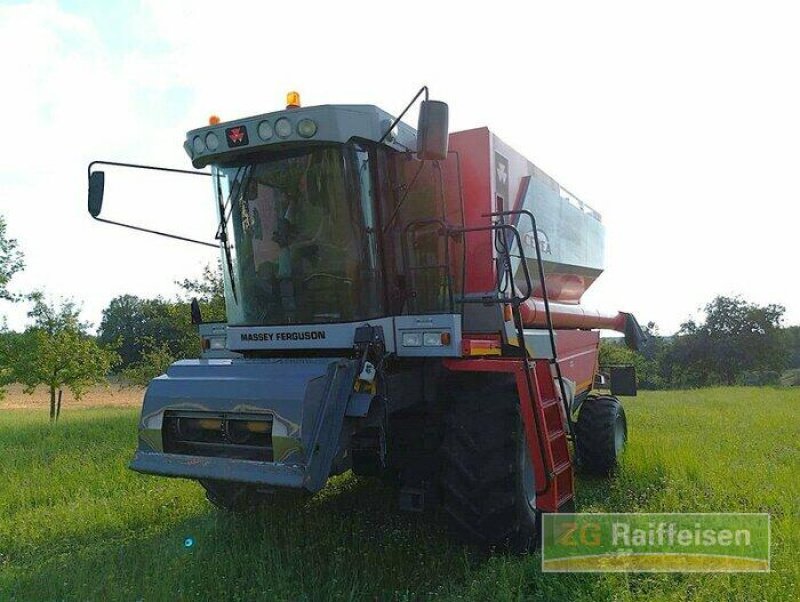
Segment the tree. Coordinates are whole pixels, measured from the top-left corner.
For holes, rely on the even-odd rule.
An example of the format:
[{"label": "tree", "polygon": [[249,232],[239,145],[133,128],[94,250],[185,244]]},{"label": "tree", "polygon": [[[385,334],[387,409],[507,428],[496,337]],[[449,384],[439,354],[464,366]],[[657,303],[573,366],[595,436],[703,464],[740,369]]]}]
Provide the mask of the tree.
[{"label": "tree", "polygon": [[120,368],[125,369],[140,363],[145,359],[145,351],[164,346],[173,357],[196,357],[199,352],[199,341],[196,329],[191,323],[190,307],[188,303],[168,301],[162,298],[144,299],[131,295],[123,295],[112,300],[103,312],[98,339],[101,345],[116,349],[120,356]]},{"label": "tree", "polygon": [[98,340],[104,346],[116,349],[120,356],[120,367],[125,377],[134,384],[145,384],[152,378],[159,375],[176,359],[199,356],[200,350],[197,329],[191,322],[190,298],[195,297],[199,301],[204,321],[225,320],[223,280],[220,265],[216,270],[207,264],[199,278],[188,279],[175,283],[185,292],[180,299],[172,301],[161,298],[145,299],[130,295],[115,297],[103,311]]},{"label": "tree", "polygon": [[746,301],[740,297],[718,296],[705,306],[703,322],[689,320],[683,324],[666,353],[664,359],[666,376],[673,384],[681,386],[702,386],[718,384],[735,385],[747,373],[780,372],[789,362],[788,338],[781,327],[785,307],[774,304],[760,306]]},{"label": "tree", "polygon": [[642,388],[649,389],[659,388],[663,386],[663,382],[660,376],[658,363],[656,359],[649,357],[644,353],[627,348],[619,341],[612,341],[604,339],[600,341],[599,364],[602,370],[612,366],[635,366],[638,385]]},{"label": "tree", "polygon": [[[7,236],[7,227],[4,217],[0,214],[0,300],[15,302],[20,297],[8,291],[8,285],[12,277],[24,268],[23,255],[16,240]],[[13,373],[11,366],[13,343],[15,333],[7,332],[5,318],[0,315],[0,400],[4,397],[6,384],[13,382]]]},{"label": "tree", "polygon": [[132,385],[144,387],[154,378],[165,373],[171,364],[177,359],[170,349],[168,344],[164,343],[157,343],[151,340],[144,340],[142,346],[141,360],[131,365],[122,371],[122,376]]},{"label": "tree", "polygon": [[790,368],[796,369],[800,368],[800,326],[793,326],[785,329],[786,337],[790,352],[790,355],[788,364]]},{"label": "tree", "polygon": [[78,400],[92,384],[102,383],[117,358],[113,351],[100,347],[95,339],[86,333],[88,325],[79,321],[79,311],[72,301],[65,301],[59,305],[47,303],[40,292],[29,296],[34,305],[28,315],[33,319],[33,325],[14,339],[12,367],[13,379],[25,386],[25,393],[32,394],[38,385],[48,386],[50,397],[50,421],[56,421],[60,414],[60,402],[64,388],[68,388]]},{"label": "tree", "polygon": [[5,219],[0,214],[0,299],[15,301],[19,297],[8,291],[7,286],[11,278],[18,272],[24,268],[23,254],[19,248],[16,239],[8,238],[6,230],[7,230]]},{"label": "tree", "polygon": [[204,321],[226,321],[224,290],[224,283],[221,262],[218,262],[215,270],[208,264],[204,267],[202,275],[196,279],[185,279],[176,283],[184,292],[186,297],[185,301],[191,301],[192,297],[197,298],[200,304]]},{"label": "tree", "polygon": [[19,347],[18,338],[22,335],[7,330],[4,321],[0,321],[0,401],[5,397],[5,386],[15,382],[14,360],[16,351]]}]

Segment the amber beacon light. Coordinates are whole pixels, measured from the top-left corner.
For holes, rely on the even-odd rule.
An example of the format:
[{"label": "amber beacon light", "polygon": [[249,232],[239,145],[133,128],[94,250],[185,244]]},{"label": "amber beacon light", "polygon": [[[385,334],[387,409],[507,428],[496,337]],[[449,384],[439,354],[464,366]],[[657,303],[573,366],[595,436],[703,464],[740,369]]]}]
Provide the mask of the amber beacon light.
[{"label": "amber beacon light", "polygon": [[286,109],[300,108],[301,106],[300,94],[295,91],[289,91],[286,96]]}]

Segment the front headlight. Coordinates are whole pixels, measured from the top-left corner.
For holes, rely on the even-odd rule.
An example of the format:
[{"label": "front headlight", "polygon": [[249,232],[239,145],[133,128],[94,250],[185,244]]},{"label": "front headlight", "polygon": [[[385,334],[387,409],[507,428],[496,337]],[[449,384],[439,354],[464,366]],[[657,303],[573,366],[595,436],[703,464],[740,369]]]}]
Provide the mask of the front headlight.
[{"label": "front headlight", "polygon": [[402,345],[405,347],[417,347],[422,346],[422,333],[416,332],[411,333],[403,333],[402,340]]},{"label": "front headlight", "polygon": [[443,346],[442,333],[438,332],[424,332],[423,342],[424,346]]}]

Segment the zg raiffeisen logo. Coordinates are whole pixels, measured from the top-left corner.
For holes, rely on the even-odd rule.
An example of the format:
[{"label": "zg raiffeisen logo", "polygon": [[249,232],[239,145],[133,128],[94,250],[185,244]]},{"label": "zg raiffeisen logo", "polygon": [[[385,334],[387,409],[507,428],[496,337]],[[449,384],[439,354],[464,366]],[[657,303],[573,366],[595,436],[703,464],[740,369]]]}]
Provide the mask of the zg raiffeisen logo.
[{"label": "zg raiffeisen logo", "polygon": [[672,514],[618,514],[543,514],[542,537],[542,571],[547,572],[596,572],[601,571],[624,572],[769,572],[770,552],[770,520],[768,514]]}]

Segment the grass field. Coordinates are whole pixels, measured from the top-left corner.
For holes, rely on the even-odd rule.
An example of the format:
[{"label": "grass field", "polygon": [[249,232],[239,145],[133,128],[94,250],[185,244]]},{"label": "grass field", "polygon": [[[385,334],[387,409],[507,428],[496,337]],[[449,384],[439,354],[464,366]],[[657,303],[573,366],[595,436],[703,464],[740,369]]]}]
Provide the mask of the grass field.
[{"label": "grass field", "polygon": [[[323,492],[300,507],[277,506],[250,518],[233,518],[209,507],[198,484],[137,475],[126,468],[135,444],[135,407],[75,407],[65,403],[61,423],[51,428],[43,403],[32,409],[15,409],[13,396],[0,404],[0,600],[352,600],[440,598],[478,600],[796,600],[800,586],[800,393],[797,389],[731,388],[676,392],[648,392],[626,402],[631,440],[620,472],[612,481],[577,480],[579,511],[618,511],[769,512],[772,516],[772,572],[768,574],[541,574],[539,556],[481,558],[451,543],[436,516],[399,514],[393,494],[377,482],[346,476],[335,479]],[[196,542],[188,549],[183,544],[188,536]]]}]

